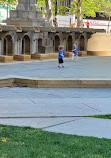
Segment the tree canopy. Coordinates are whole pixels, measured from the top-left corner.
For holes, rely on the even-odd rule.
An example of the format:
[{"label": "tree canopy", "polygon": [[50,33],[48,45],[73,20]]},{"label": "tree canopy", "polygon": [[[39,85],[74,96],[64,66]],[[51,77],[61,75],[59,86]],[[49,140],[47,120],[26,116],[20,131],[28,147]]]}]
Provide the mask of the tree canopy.
[{"label": "tree canopy", "polygon": [[0,0],[0,3],[3,4],[15,5],[17,2],[17,0]]},{"label": "tree canopy", "polygon": [[103,16],[108,17],[108,19],[109,19],[107,32],[110,32],[109,28],[111,16],[111,0],[99,0],[98,4],[100,9],[100,15]]}]

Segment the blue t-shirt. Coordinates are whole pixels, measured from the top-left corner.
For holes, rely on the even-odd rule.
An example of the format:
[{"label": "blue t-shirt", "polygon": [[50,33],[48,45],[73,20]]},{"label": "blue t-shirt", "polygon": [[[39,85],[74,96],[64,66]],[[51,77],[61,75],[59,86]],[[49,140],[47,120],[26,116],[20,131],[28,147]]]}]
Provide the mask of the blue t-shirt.
[{"label": "blue t-shirt", "polygon": [[[73,54],[78,55],[77,46],[74,46],[73,49],[74,51],[73,51]],[[75,50],[74,50],[75,49]]]},{"label": "blue t-shirt", "polygon": [[[58,52],[58,58],[61,59],[63,58],[63,52],[64,51],[60,50]],[[62,56],[61,57],[61,55],[62,55]]]}]

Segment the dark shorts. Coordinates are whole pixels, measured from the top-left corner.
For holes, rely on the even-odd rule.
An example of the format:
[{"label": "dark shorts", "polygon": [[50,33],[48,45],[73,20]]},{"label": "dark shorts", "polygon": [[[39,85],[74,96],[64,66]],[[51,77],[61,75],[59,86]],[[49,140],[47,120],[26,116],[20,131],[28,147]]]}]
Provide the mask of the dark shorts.
[{"label": "dark shorts", "polygon": [[63,59],[61,58],[59,58],[58,61],[59,63],[63,63]]},{"label": "dark shorts", "polygon": [[78,52],[73,52],[74,55],[78,55]]}]

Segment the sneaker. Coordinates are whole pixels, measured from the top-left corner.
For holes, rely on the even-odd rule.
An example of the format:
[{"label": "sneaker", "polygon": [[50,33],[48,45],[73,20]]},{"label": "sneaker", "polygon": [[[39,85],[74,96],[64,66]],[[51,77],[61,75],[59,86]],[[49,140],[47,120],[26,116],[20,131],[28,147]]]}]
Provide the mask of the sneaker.
[{"label": "sneaker", "polygon": [[64,66],[61,67],[64,68]]},{"label": "sneaker", "polygon": [[60,68],[60,66],[57,67]]}]

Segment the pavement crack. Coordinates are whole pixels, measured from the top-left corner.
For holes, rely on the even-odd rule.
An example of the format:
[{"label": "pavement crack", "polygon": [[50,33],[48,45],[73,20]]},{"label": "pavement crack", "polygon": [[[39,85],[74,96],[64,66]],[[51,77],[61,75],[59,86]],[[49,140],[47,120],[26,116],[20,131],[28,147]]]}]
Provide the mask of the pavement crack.
[{"label": "pavement crack", "polygon": [[[24,119],[37,118],[42,118],[40,119],[44,118],[48,119],[53,118],[81,118],[90,117],[88,116],[0,116],[0,119]],[[92,116],[92,115],[91,114],[91,116]]]},{"label": "pavement crack", "polygon": [[81,103],[84,105],[88,107],[93,109],[94,110],[98,111],[99,112],[103,112],[95,108],[84,103]]},{"label": "pavement crack", "polygon": [[79,120],[80,119],[83,119],[81,118],[77,118],[79,119],[74,119],[69,121],[64,121],[66,122],[59,123],[52,125],[40,128],[38,129],[43,129],[41,130],[46,129],[52,127],[58,126],[64,124],[68,123]]},{"label": "pavement crack", "polygon": [[28,96],[27,97],[26,93],[19,92],[16,90],[11,90],[14,91],[23,96],[24,94],[24,97],[33,103],[36,104],[36,102],[35,102],[31,99],[27,98]]},{"label": "pavement crack", "polygon": [[28,100],[35,104],[37,103],[32,100],[26,97]]}]

